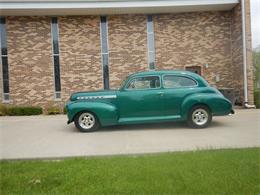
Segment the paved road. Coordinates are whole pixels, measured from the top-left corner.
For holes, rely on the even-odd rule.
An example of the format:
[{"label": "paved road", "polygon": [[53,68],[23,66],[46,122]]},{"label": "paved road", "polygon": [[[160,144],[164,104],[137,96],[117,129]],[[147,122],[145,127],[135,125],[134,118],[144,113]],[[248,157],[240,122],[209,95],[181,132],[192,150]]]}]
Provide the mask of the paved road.
[{"label": "paved road", "polygon": [[136,125],[120,126],[105,128],[97,132],[89,133],[79,133],[74,126],[74,124],[66,125],[66,116],[62,115],[56,116],[7,117],[0,117],[0,145],[1,159],[41,158],[54,158],[59,157],[82,156],[139,153],[147,153],[190,150],[197,149],[214,148],[247,147],[260,146],[260,110],[236,110],[236,114],[232,116],[220,117],[215,117],[211,126],[206,129],[189,129],[185,124],[181,123],[151,124],[147,125]]}]

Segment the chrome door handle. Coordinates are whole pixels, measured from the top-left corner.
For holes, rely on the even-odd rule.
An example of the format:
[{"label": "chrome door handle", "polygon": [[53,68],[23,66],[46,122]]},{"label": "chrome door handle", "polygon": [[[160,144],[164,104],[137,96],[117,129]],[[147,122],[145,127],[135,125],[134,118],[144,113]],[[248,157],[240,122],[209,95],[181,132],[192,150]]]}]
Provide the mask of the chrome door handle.
[{"label": "chrome door handle", "polygon": [[157,92],[158,93],[156,94],[161,96],[165,93],[163,92]]}]

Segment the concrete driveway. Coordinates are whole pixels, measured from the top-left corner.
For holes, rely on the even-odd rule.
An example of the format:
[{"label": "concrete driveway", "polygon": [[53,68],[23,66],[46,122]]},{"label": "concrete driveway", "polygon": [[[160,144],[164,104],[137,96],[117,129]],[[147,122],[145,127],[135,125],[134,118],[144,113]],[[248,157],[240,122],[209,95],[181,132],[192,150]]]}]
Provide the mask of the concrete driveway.
[{"label": "concrete driveway", "polygon": [[190,129],[183,123],[170,123],[120,126],[104,128],[97,132],[89,133],[81,133],[77,131],[73,124],[67,125],[67,120],[65,115],[49,116],[11,117],[0,117],[0,123],[1,141],[0,146],[1,154],[0,159],[49,158],[100,155],[123,154],[149,153],[173,151],[194,150],[194,149],[248,147],[260,146],[260,110],[236,110],[236,114],[231,116],[221,117],[214,117],[211,127],[204,129]]}]

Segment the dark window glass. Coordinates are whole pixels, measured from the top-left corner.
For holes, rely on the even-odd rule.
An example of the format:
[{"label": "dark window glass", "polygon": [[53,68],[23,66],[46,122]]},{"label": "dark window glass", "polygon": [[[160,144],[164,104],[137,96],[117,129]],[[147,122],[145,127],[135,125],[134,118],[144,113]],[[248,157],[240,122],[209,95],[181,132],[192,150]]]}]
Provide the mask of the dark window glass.
[{"label": "dark window glass", "polygon": [[2,57],[2,67],[3,75],[3,79],[7,79],[8,80],[9,79],[8,68],[8,61],[7,56],[3,56],[5,57]]},{"label": "dark window glass", "polygon": [[58,18],[54,17],[52,19],[52,33],[53,49],[53,53],[55,54],[59,54],[59,50],[58,39],[58,28],[57,19]]},{"label": "dark window glass", "polygon": [[6,18],[2,17],[0,19],[0,25],[1,41],[1,55],[7,55],[7,39],[6,30],[5,19]]},{"label": "dark window glass", "polygon": [[155,56],[154,52],[149,52],[148,58],[149,62],[149,65],[150,69],[154,69],[155,67]]},{"label": "dark window glass", "polygon": [[127,89],[149,89],[160,88],[160,80],[158,76],[148,76],[146,77],[142,77],[136,78],[131,81],[130,82],[127,86]]},{"label": "dark window glass", "polygon": [[4,100],[9,100],[9,94],[4,94]]},{"label": "dark window glass", "polygon": [[188,71],[193,72],[197,74],[201,75],[201,67],[199,66],[192,66],[184,68]]},{"label": "dark window glass", "polygon": [[104,66],[108,66],[108,54],[102,54],[102,61]]},{"label": "dark window glass", "polygon": [[104,87],[105,89],[109,89],[109,69],[107,65],[105,65],[103,71],[104,71],[103,75],[104,73],[104,79],[105,77],[104,82]]},{"label": "dark window glass", "polygon": [[155,62],[150,62],[149,65],[150,69],[155,69]]},{"label": "dark window glass", "polygon": [[3,79],[3,83],[4,93],[9,93],[9,80],[7,79]]},{"label": "dark window glass", "polygon": [[54,64],[55,80],[55,90],[57,91],[61,91],[60,75],[60,69],[59,56],[54,56]]},{"label": "dark window glass", "polygon": [[57,97],[57,92],[60,92],[61,90],[60,72],[60,65],[59,56],[59,52],[58,31],[58,22],[57,17],[52,17],[52,21],[51,25],[52,29],[52,33],[53,51],[53,57],[54,67],[55,91],[56,91],[55,96],[56,98],[60,98],[60,93]]},{"label": "dark window glass", "polygon": [[109,74],[108,59],[108,54],[103,54],[102,56],[103,68],[103,72],[104,82],[103,80],[104,84],[104,88],[106,89],[109,89]]},{"label": "dark window glass", "polygon": [[60,92],[56,92],[55,94],[55,98],[60,99],[61,97],[61,93]]},{"label": "dark window glass", "polygon": [[169,75],[167,75],[163,77],[163,84],[165,88],[170,88],[187,87],[193,87],[197,85],[196,81],[195,81],[192,79],[187,77],[181,76]]},{"label": "dark window glass", "polygon": [[107,21],[105,16],[101,16],[101,33],[102,49],[102,53],[108,53],[108,49],[107,38]]},{"label": "dark window glass", "polygon": [[0,24],[1,42],[1,52],[2,70],[2,75],[3,81],[2,79],[3,85],[4,100],[9,100],[9,96],[5,93],[9,93],[9,76],[8,65],[7,48],[7,38],[5,22],[6,22],[4,17],[1,17],[0,20]]},{"label": "dark window glass", "polygon": [[102,49],[101,47],[102,56],[103,74],[103,81],[104,87],[105,89],[109,89],[109,64],[108,47],[108,43],[107,26],[107,20],[106,16],[101,16],[100,20],[101,24],[101,43]]},{"label": "dark window glass", "polygon": [[152,15],[148,15],[147,18],[147,32],[153,32],[153,20]]}]

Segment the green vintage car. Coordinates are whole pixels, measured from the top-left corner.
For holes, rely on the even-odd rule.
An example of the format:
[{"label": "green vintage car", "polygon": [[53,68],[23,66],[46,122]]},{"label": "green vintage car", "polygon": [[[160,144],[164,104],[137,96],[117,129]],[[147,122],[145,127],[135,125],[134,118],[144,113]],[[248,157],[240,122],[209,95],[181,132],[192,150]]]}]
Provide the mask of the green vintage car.
[{"label": "green vintage car", "polygon": [[66,106],[69,123],[74,121],[76,127],[82,132],[89,132],[97,130],[101,126],[106,126],[128,124],[149,123],[153,123],[169,121],[186,121],[190,127],[197,128],[204,128],[208,126],[212,120],[212,116],[220,116],[234,113],[231,102],[222,95],[216,88],[210,87],[208,83],[199,75],[188,71],[148,71],[132,74],[126,79],[118,90],[107,90],[88,92],[78,92],[71,95],[70,100]]}]

